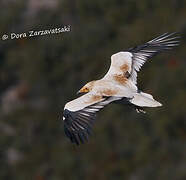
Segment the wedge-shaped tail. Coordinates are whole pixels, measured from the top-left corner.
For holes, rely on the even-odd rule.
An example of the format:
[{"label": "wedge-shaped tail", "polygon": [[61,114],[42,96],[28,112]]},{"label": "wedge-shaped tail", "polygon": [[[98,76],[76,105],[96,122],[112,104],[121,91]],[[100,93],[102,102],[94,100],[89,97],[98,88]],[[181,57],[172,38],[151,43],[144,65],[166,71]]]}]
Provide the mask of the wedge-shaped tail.
[{"label": "wedge-shaped tail", "polygon": [[155,100],[154,99],[152,95],[146,93],[140,92],[141,93],[136,93],[132,99],[130,100],[129,101],[133,104],[140,107],[157,107],[162,106],[162,104]]}]

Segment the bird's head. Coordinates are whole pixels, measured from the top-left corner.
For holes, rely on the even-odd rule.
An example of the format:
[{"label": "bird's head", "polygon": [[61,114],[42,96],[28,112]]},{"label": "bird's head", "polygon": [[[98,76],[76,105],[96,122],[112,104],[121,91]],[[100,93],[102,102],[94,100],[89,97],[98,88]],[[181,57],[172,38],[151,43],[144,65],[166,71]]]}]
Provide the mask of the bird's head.
[{"label": "bird's head", "polygon": [[94,84],[95,81],[90,81],[92,82],[89,82],[80,89],[77,93],[78,94],[82,93],[86,93],[90,92],[93,88]]}]

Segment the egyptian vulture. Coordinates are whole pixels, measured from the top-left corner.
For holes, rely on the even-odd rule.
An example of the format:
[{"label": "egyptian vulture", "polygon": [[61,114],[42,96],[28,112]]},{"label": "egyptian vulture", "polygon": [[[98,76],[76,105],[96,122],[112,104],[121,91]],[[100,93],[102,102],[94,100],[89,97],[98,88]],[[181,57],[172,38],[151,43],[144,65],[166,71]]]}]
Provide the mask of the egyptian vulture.
[{"label": "egyptian vulture", "polygon": [[72,143],[78,144],[88,142],[88,137],[91,133],[93,123],[96,117],[96,113],[101,109],[110,103],[115,102],[131,106],[135,108],[137,112],[141,112],[145,113],[142,107],[158,107],[163,105],[155,100],[152,95],[143,92],[138,89],[137,84],[137,73],[145,62],[152,57],[162,51],[171,49],[173,47],[178,45],[179,41],[179,36],[176,35],[176,33],[165,33],[149,41],[142,45],[137,46],[126,51],[122,51],[112,55],[111,58],[111,63],[110,67],[108,71],[102,79],[89,82],[77,92],[85,94],[67,103],[64,108],[63,117],[64,125],[64,129],[66,136],[70,139]]}]

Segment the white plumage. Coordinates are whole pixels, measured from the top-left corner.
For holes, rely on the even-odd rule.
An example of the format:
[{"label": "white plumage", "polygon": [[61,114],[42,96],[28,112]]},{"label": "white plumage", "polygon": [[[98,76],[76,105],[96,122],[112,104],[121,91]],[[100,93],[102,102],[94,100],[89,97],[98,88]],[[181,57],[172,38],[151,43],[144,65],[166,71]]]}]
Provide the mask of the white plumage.
[{"label": "white plumage", "polygon": [[111,56],[111,64],[109,69],[105,76],[101,80],[92,81],[88,83],[80,89],[79,93],[87,93],[80,97],[69,102],[65,105],[63,114],[64,126],[65,134],[69,137],[72,142],[78,144],[83,143],[88,139],[88,135],[91,135],[92,124],[95,119],[96,113],[105,106],[111,102],[115,102],[123,104],[130,105],[135,108],[137,112],[145,112],[141,107],[157,107],[162,105],[158,101],[154,100],[153,96],[138,90],[137,86],[137,73],[141,68],[142,66],[147,60],[161,51],[170,49],[178,44],[178,36],[174,36],[176,33],[166,33],[142,45],[132,48],[127,51],[121,52],[116,53]]}]

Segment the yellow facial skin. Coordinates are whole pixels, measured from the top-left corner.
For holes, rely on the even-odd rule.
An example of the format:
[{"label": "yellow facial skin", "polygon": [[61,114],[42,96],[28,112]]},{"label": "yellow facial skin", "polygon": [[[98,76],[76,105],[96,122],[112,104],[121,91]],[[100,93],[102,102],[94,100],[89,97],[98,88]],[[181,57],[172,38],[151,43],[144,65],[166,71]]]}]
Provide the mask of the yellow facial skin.
[{"label": "yellow facial skin", "polygon": [[89,92],[89,89],[86,87],[81,88],[78,92],[79,93],[85,93]]},{"label": "yellow facial skin", "polygon": [[78,91],[78,95],[80,93],[86,93],[90,92],[93,88],[95,81],[92,81],[88,83],[84,86]]}]

